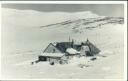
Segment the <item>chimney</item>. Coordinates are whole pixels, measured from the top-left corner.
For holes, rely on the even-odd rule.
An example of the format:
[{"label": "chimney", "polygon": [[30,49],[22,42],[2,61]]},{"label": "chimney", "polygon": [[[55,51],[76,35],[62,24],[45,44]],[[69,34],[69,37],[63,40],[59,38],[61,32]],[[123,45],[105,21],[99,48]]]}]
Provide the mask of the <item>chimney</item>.
[{"label": "chimney", "polygon": [[72,38],[71,47],[74,48],[74,40]]},{"label": "chimney", "polygon": [[81,46],[85,45],[83,44],[85,43],[81,42]]},{"label": "chimney", "polygon": [[88,40],[89,42],[88,37],[86,41],[88,42]]},{"label": "chimney", "polygon": [[69,43],[70,41],[70,35],[69,37]]}]

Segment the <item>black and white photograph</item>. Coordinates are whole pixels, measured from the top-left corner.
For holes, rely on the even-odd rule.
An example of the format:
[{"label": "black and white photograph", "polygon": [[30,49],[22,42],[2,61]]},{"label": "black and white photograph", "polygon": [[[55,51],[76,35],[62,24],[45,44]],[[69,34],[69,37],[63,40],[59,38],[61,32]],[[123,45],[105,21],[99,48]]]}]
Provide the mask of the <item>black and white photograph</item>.
[{"label": "black and white photograph", "polygon": [[125,3],[118,3],[114,4],[104,3],[100,4],[100,2],[95,3],[91,4],[91,3],[87,4],[86,2],[81,4],[64,4],[36,3],[2,3],[1,6],[1,79],[5,80],[14,79],[32,79],[30,80],[39,79],[84,79],[82,80],[89,79],[120,79],[120,81],[123,81],[125,77],[125,67],[126,63],[125,62],[127,53],[126,50],[127,45],[126,38],[127,38],[126,13],[127,7]]}]

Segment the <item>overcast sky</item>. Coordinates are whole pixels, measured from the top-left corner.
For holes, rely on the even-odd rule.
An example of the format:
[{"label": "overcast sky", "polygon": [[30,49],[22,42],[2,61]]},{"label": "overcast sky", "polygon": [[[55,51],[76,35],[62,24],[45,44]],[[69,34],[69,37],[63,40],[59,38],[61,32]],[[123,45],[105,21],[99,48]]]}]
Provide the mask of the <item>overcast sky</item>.
[{"label": "overcast sky", "polygon": [[24,10],[33,10],[45,12],[79,12],[88,11],[92,11],[94,13],[99,14],[97,15],[108,16],[116,16],[120,17],[118,16],[123,17],[124,15],[124,5],[122,4],[2,4],[2,7],[5,8],[10,8]]}]

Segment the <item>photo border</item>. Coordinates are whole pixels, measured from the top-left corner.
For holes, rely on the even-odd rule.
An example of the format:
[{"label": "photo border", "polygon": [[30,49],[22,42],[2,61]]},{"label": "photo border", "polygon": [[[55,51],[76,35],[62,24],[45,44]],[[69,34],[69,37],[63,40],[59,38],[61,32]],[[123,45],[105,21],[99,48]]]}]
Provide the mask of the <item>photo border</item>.
[{"label": "photo border", "polygon": [[[125,28],[124,33],[124,78],[122,79],[2,79],[1,75],[0,78],[1,76],[0,80],[21,80],[19,81],[24,80],[51,80],[55,81],[58,80],[62,81],[60,80],[64,81],[69,80],[67,81],[71,80],[75,81],[73,80],[82,80],[80,81],[87,80],[89,81],[94,80],[99,80],[97,81],[106,80],[111,80],[116,81],[121,80],[126,81],[127,79],[127,1],[1,1],[0,4],[0,12],[1,12],[0,15],[0,23],[2,22],[2,15],[1,17],[2,13],[2,10],[1,10],[2,6],[1,5],[4,4],[123,4],[124,6],[124,24]],[[0,32],[1,30],[2,25],[0,24]],[[0,34],[0,42],[1,40],[1,32]],[[1,66],[0,68],[0,76],[1,74]],[[0,52],[1,54],[1,49],[0,48]],[[0,66],[1,64],[1,60],[0,61]],[[0,44],[1,46],[1,41]],[[1,59],[1,55],[0,56]]]}]

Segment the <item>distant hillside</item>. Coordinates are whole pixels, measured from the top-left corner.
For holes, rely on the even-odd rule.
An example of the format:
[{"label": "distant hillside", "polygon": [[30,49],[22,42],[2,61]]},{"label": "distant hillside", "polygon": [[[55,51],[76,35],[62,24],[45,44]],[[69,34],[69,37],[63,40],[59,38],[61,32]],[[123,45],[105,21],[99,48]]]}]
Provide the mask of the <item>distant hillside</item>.
[{"label": "distant hillside", "polygon": [[[72,13],[64,12],[43,12],[32,10],[20,10],[16,9],[2,8],[2,24],[6,25],[9,24],[7,25],[21,26],[32,27],[46,25],[53,23],[61,22],[69,20],[73,20],[90,18],[96,18],[100,16],[98,15],[97,14],[90,11],[76,12]],[[27,20],[28,22],[25,21]]]},{"label": "distant hillside", "polygon": [[40,26],[41,29],[47,27],[52,27],[50,28],[58,27],[62,27],[71,28],[71,29],[76,31],[79,32],[80,32],[84,29],[91,29],[95,28],[100,27],[103,25],[110,24],[123,24],[124,22],[124,18],[120,17],[98,17],[96,18],[92,18],[80,19],[72,21],[70,20],[58,23],[46,25],[44,26]]}]

